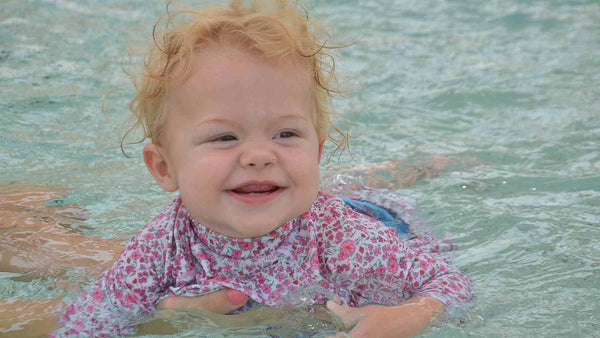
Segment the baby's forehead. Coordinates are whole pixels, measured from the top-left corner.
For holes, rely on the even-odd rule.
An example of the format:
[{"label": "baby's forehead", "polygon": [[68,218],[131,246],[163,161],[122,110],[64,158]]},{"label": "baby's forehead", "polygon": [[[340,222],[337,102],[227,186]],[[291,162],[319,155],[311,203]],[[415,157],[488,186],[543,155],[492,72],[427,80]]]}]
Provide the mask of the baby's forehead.
[{"label": "baby's forehead", "polygon": [[[242,46],[227,44],[212,44],[201,48],[197,48],[190,54],[186,63],[178,64],[174,69],[173,73],[181,72],[182,76],[171,84],[175,88],[188,85],[191,78],[199,77],[205,80],[219,80],[231,74],[242,75],[261,71],[267,68],[280,70],[281,75],[285,74],[285,78],[280,78],[281,82],[289,82],[290,79],[303,85],[313,86],[310,66],[304,58],[295,55],[269,56]],[[277,77],[265,77],[265,80],[278,81]]]},{"label": "baby's forehead", "polygon": [[312,76],[306,67],[289,56],[274,58],[265,56],[232,46],[212,46],[195,52],[189,59],[187,65],[182,65],[182,69],[186,70],[188,74],[173,82],[169,87],[167,93],[167,107],[183,106],[183,102],[190,102],[190,109],[194,106],[205,106],[213,103],[223,105],[233,104],[236,102],[224,102],[241,97],[252,96],[259,100],[265,100],[265,105],[269,104],[274,105],[282,100],[290,101],[286,105],[303,105],[305,109],[314,107]]}]

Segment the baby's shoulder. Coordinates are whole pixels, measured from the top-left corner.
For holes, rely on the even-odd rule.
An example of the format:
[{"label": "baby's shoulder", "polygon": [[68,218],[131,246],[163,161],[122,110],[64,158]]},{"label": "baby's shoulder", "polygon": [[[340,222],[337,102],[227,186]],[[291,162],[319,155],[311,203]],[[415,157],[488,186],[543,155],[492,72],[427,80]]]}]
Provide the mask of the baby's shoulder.
[{"label": "baby's shoulder", "polygon": [[312,210],[318,211],[330,209],[335,209],[340,207],[343,203],[341,198],[328,193],[319,191],[315,200],[312,205]]},{"label": "baby's shoulder", "polygon": [[186,217],[187,213],[182,205],[180,197],[177,197],[173,202],[168,205],[160,212],[148,223],[143,226],[132,238],[129,242],[130,244],[134,243],[138,246],[147,246],[157,248],[165,247],[171,239],[178,224],[180,224],[179,220]]},{"label": "baby's shoulder", "polygon": [[363,214],[356,212],[339,197],[325,193],[319,193],[319,194],[313,205],[313,210],[312,215],[319,235],[329,237],[333,234],[338,238],[364,238],[371,237],[381,230],[385,229],[384,225],[378,221]]},{"label": "baby's shoulder", "polygon": [[[320,256],[324,264],[335,264],[341,259],[345,262],[350,262],[346,259],[350,253],[362,256],[365,252],[387,249],[391,251],[399,247],[399,237],[395,231],[377,220],[355,211],[340,198],[326,194],[320,194],[317,199],[318,205],[313,214],[314,227]],[[351,266],[361,263],[352,261]]]},{"label": "baby's shoulder", "polygon": [[319,192],[311,208],[311,215],[314,221],[318,223],[324,223],[323,226],[332,226],[337,224],[344,220],[345,214],[347,212],[345,204],[341,198],[324,192]]}]

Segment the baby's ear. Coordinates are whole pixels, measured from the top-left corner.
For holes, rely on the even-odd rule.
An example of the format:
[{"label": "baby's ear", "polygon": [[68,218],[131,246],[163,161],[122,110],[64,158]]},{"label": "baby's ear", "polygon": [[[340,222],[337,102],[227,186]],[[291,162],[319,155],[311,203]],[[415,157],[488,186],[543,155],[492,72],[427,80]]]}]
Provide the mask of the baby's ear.
[{"label": "baby's ear", "polygon": [[161,150],[161,146],[151,143],[147,143],[143,149],[143,157],[147,168],[156,181],[165,191],[172,192],[176,191],[178,188],[177,182],[169,170],[169,165],[166,158],[163,156],[164,150]]}]

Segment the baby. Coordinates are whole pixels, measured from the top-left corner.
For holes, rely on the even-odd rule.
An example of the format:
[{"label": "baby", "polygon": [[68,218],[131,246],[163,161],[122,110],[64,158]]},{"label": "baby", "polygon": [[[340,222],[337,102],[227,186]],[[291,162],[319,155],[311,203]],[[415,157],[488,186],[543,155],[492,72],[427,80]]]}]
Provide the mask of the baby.
[{"label": "baby", "polygon": [[425,252],[424,238],[416,238],[411,245],[398,234],[407,230],[405,220],[410,211],[401,197],[385,191],[362,189],[344,200],[319,191],[319,166],[324,142],[329,138],[342,147],[345,139],[332,137],[327,131],[340,132],[331,122],[329,97],[332,92],[333,70],[326,62],[330,56],[316,35],[315,28],[304,14],[282,0],[267,6],[262,1],[247,8],[235,0],[230,7],[208,7],[198,11],[180,11],[169,17],[169,21],[182,14],[190,18],[184,25],[169,28],[157,38],[145,62],[145,72],[136,84],[137,94],[130,106],[150,143],[144,146],[143,157],[149,172],[164,190],[179,193],[178,197],[130,240],[117,261],[98,280],[92,289],[84,293],[63,312],[56,335],[109,336],[133,334],[137,323],[153,312],[160,301],[170,296],[200,296],[225,288],[242,291],[252,300],[247,307],[259,304],[274,306],[293,303],[305,289],[318,290],[310,295],[314,302],[325,304],[349,325],[355,325],[352,334],[411,335],[420,331],[443,306],[470,298],[470,281],[442,259]]}]

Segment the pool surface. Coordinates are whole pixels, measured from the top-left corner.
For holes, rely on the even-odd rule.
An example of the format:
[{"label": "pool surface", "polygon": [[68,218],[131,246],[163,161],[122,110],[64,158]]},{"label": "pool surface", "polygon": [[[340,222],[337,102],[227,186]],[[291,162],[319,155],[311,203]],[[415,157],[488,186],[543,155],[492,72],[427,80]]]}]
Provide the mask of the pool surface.
[{"label": "pool surface", "polygon": [[[450,157],[454,164],[437,176],[400,191],[418,198],[422,216],[442,236],[452,236],[459,248],[453,255],[454,260],[473,280],[475,297],[469,308],[426,329],[424,337],[593,337],[600,332],[600,28],[600,3],[594,0],[548,1],[367,1],[307,1],[306,6],[310,14],[324,19],[337,43],[356,43],[340,52],[341,79],[348,93],[334,102],[340,114],[336,120],[351,124],[352,151],[323,164],[323,171],[407,157],[413,160],[433,153]],[[118,146],[126,125],[120,122],[128,116],[126,104],[133,91],[120,65],[129,43],[138,46],[149,38],[153,22],[165,9],[165,1],[31,1],[7,0],[0,7],[0,184],[14,183],[48,185],[69,190],[66,202],[83,206],[88,212],[84,221],[72,225],[87,234],[110,238],[127,238],[166,205],[174,197],[161,191],[147,172],[141,158],[141,145],[126,146],[131,158],[123,157]],[[210,319],[166,316],[162,319],[184,330],[183,336],[201,333],[231,335],[279,335],[325,334],[331,328],[326,320],[316,322],[306,311],[286,311],[264,316],[283,319],[275,332],[267,324],[244,328],[217,329]],[[28,299],[73,298],[74,292],[48,288],[47,280],[14,281],[15,274],[0,272],[0,298],[7,300],[17,297]],[[74,274],[73,281],[85,287],[90,281]]]}]

